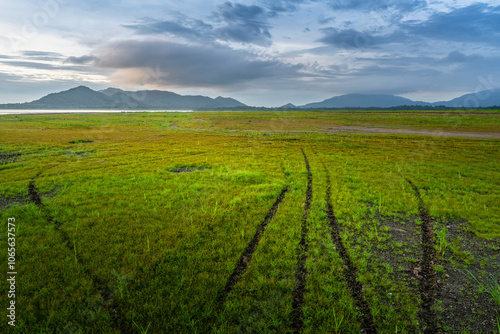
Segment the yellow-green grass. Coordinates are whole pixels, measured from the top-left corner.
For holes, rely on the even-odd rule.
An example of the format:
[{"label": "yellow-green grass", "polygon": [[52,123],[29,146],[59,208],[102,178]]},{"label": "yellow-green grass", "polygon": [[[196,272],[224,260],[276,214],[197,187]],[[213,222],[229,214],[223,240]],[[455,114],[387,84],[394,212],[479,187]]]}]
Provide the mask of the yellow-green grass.
[{"label": "yellow-green grass", "polygon": [[193,128],[238,130],[271,131],[330,131],[351,126],[374,127],[394,129],[442,131],[447,131],[469,133],[473,132],[482,133],[497,133],[500,126],[500,113],[496,110],[475,110],[461,111],[451,110],[441,112],[419,111],[390,112],[370,111],[325,111],[283,112],[250,112],[246,113],[236,112],[212,113],[208,112],[192,114],[189,122],[176,121],[183,126]]},{"label": "yellow-green grass", "polygon": [[[309,220],[306,289],[304,311],[304,332],[359,332],[361,328],[353,299],[342,274],[343,263],[330,239],[325,213],[326,167],[331,177],[332,203],[341,227],[341,236],[356,268],[379,332],[410,332],[418,329],[418,291],[410,281],[396,279],[397,269],[377,252],[384,247],[400,252],[376,215],[387,217],[418,217],[418,203],[405,177],[417,184],[432,216],[440,222],[466,219],[465,227],[496,247],[500,233],[499,140],[445,137],[343,133],[294,133],[289,131],[317,129],[340,123],[450,130],[458,128],[443,115],[419,115],[419,124],[415,115],[371,113],[352,114],[286,112],[282,113],[243,113],[133,114],[0,116],[0,151],[24,153],[15,160],[0,166],[0,198],[27,196],[28,184],[33,177],[45,203],[43,209],[26,201],[2,208],[1,221],[15,216],[17,225],[18,306],[17,331],[29,333],[79,332],[88,333],[118,333],[104,299],[89,273],[105,282],[125,318],[152,333],[255,332],[289,332],[291,305],[307,177],[301,147],[309,157],[313,178],[313,199]],[[221,311],[214,303],[251,237],[284,186],[291,189],[270,222],[244,275],[229,296]],[[468,119],[460,132],[499,132],[498,115],[460,115]],[[450,248],[444,261],[463,264],[464,258]],[[71,239],[73,250],[64,245],[63,231]],[[47,214],[62,224],[59,230],[47,220]],[[418,261],[418,244],[416,254],[409,255],[408,263]],[[1,234],[1,246],[6,249],[6,232]],[[180,167],[194,172],[173,173]],[[7,284],[1,286],[0,293],[6,295]],[[6,264],[6,251],[0,258]],[[419,228],[401,225],[406,230]],[[75,252],[83,261],[75,261]]]}]

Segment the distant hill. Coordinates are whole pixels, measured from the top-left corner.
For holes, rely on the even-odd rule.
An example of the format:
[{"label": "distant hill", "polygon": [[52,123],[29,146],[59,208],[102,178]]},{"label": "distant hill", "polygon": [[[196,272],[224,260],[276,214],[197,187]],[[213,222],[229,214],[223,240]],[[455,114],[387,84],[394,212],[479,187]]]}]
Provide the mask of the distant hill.
[{"label": "distant hill", "polygon": [[295,109],[299,108],[295,105],[291,103],[289,103],[284,105],[280,107],[278,108],[280,109]]},{"label": "distant hill", "polygon": [[135,92],[125,91],[115,88],[110,88],[100,91],[96,91],[84,86],[81,86],[57,93],[52,93],[39,99],[28,103],[6,104],[0,105],[0,109],[215,109],[226,108],[245,107],[246,105],[232,98],[228,98],[218,97],[214,99],[204,96],[183,96],[172,92],[155,90],[147,90]]},{"label": "distant hill", "polygon": [[488,90],[475,93],[471,94],[467,94],[449,101],[443,101],[432,103],[433,106],[437,106],[442,105],[449,107],[456,108],[472,108],[487,107],[500,106],[500,89],[496,89],[494,90]]},{"label": "distant hill", "polygon": [[426,106],[431,104],[426,102],[415,101],[405,98],[397,96],[380,94],[348,94],[346,95],[337,96],[320,102],[307,104],[300,107],[301,108],[310,109],[333,108],[368,108],[372,107],[381,108],[386,108],[405,105],[409,106],[414,105],[422,105]]}]

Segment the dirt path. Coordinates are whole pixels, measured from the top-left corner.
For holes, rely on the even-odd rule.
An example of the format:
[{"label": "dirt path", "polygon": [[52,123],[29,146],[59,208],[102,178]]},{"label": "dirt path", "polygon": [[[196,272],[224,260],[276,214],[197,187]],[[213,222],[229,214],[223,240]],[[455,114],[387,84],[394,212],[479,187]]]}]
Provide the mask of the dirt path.
[{"label": "dirt path", "polygon": [[424,204],[418,189],[409,179],[406,179],[413,189],[419,203],[418,206],[419,214],[422,221],[421,227],[422,231],[422,238],[421,242],[422,246],[422,259],[421,264],[422,266],[420,286],[420,292],[422,301],[421,308],[421,317],[424,321],[426,326],[424,332],[426,334],[442,333],[442,332],[439,326],[437,314],[434,308],[437,286],[437,276],[434,267],[436,261],[436,257],[433,225],[432,220],[433,220]]},{"label": "dirt path", "polygon": [[220,309],[224,304],[228,294],[232,291],[234,287],[239,281],[242,275],[247,268],[248,264],[251,260],[254,253],[267,225],[272,219],[277,211],[279,205],[283,200],[289,188],[283,188],[281,192],[259,226],[258,226],[253,238],[247,246],[239,259],[235,269],[228,279],[224,289],[217,295],[217,303]]},{"label": "dirt path", "polygon": [[302,219],[301,235],[301,239],[298,246],[298,253],[296,273],[296,285],[293,292],[292,313],[291,311],[292,328],[293,332],[298,333],[302,331],[303,325],[303,315],[302,306],[304,303],[304,299],[307,271],[306,265],[308,245],[307,240],[308,228],[307,223],[313,195],[312,184],[312,175],[307,157],[304,151],[302,149],[307,171],[307,179],[306,200],[304,206],[304,211]]},{"label": "dirt path", "polygon": [[331,185],[329,173],[325,166],[326,180],[327,186],[325,198],[327,206],[327,215],[332,239],[335,244],[340,256],[344,262],[344,275],[357,307],[362,315],[360,320],[362,327],[362,332],[370,334],[373,333],[377,333],[377,329],[374,323],[371,310],[363,295],[363,286],[357,279],[356,275],[357,269],[352,262],[348,253],[344,246],[340,236],[338,222],[333,210],[333,207],[331,203]]},{"label": "dirt path", "polygon": [[[107,310],[113,323],[113,327],[118,330],[123,334],[135,334],[136,332],[130,323],[122,313],[117,301],[114,299],[111,291],[103,281],[97,277],[86,267],[85,262],[78,253],[75,252],[75,261],[80,265],[81,265],[86,275],[91,278],[93,286],[97,290],[104,300],[103,305]],[[69,236],[65,231],[61,229],[62,223],[54,219],[42,201],[40,193],[35,185],[36,178],[41,174],[37,174],[29,183],[28,190],[29,200],[40,208],[45,219],[50,224],[55,224],[55,229],[61,236],[64,242],[64,244],[71,252],[75,251],[74,247]]]},{"label": "dirt path", "polygon": [[445,137],[460,137],[483,138],[487,138],[500,139],[500,133],[492,133],[470,132],[442,131],[421,130],[399,129],[386,128],[372,127],[350,126],[342,126],[338,127],[332,128],[325,132],[351,131],[362,132],[367,132],[387,134],[402,134],[419,135],[423,135]]}]

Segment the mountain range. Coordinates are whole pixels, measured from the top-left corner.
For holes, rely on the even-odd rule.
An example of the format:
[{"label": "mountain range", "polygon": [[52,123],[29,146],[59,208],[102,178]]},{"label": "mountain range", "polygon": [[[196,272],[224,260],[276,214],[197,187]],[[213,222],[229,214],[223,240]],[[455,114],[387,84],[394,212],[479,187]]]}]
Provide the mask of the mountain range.
[{"label": "mountain range", "polygon": [[[0,104],[0,109],[143,109],[188,109],[192,110],[223,109],[256,109],[231,98],[218,97],[214,99],[206,96],[184,96],[172,92],[156,90],[127,91],[116,88],[108,88],[97,92],[85,86],[80,86],[65,91],[49,94],[35,101],[23,103],[5,104]],[[441,101],[432,103],[413,100],[398,96],[381,94],[349,94],[333,97],[323,101],[297,106],[290,103],[278,108],[290,110],[305,109],[352,108],[369,108],[420,107],[475,108],[484,108],[500,106],[500,89],[490,90],[464,95],[449,101]]]},{"label": "mountain range", "polygon": [[[494,89],[464,95],[449,101],[441,101],[432,103],[420,101],[415,101],[398,96],[378,94],[348,94],[334,97],[321,102],[306,104],[298,108],[310,109],[333,108],[389,108],[403,106],[412,106],[435,107],[442,106],[452,108],[485,108],[489,107],[500,106],[500,89]],[[282,107],[289,108],[289,104]]]}]

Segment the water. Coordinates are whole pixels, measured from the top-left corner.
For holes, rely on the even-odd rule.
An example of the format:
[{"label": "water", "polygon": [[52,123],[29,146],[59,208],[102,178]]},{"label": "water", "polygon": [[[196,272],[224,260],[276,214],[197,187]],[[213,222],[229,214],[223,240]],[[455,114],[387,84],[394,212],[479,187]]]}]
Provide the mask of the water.
[{"label": "water", "polygon": [[193,110],[46,110],[24,109],[0,109],[0,115],[20,115],[43,114],[57,114],[80,113],[142,113],[156,113],[189,112],[193,112]]}]

